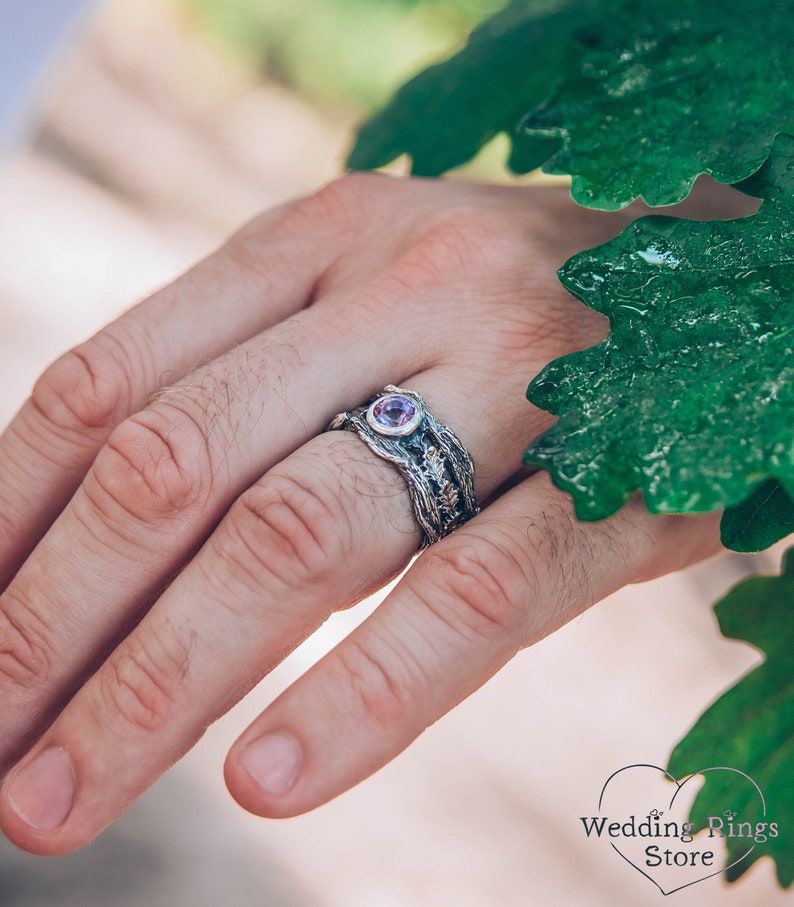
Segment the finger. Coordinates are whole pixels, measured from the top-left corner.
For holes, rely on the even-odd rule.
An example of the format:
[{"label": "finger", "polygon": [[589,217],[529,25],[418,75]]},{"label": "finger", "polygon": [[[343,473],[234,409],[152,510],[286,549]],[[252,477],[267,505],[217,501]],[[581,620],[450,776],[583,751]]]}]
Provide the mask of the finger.
[{"label": "finger", "polygon": [[[0,597],[0,687],[4,705],[0,720],[0,767],[19,754],[85,678],[111,644],[132,628],[169,580],[194,553],[234,499],[261,474],[322,429],[329,418],[329,405],[349,391],[349,367],[364,375],[397,370],[397,361],[376,351],[388,340],[389,326],[367,331],[367,343],[362,343],[361,328],[331,329],[332,336],[345,335],[337,344],[329,345],[326,309],[313,307],[242,345],[185,380],[115,429],[70,503]],[[358,392],[363,400],[371,391],[366,385]],[[356,307],[350,303],[344,313],[352,317]]]},{"label": "finger", "polygon": [[[87,842],[197,740],[208,723],[224,711],[337,608],[349,605],[385,582],[404,566],[418,545],[418,532],[402,478],[389,464],[372,455],[358,438],[345,432],[322,434],[272,469],[239,498],[210,539],[138,626],[78,693],[18,769],[11,773],[0,800],[0,816],[7,833],[21,846],[38,852],[61,853]],[[526,405],[518,391],[507,409],[493,412],[462,439],[475,450],[485,450],[479,493],[487,496],[501,480],[510,462],[518,460],[528,427],[513,416]],[[434,408],[440,418],[448,419],[460,405],[447,382],[431,371],[412,382],[432,400],[449,401]],[[503,462],[491,441],[494,425],[505,423],[521,426],[509,445],[513,457]],[[73,775],[76,785],[68,796],[45,787],[54,778],[67,785]],[[465,402],[482,406],[493,390],[479,386]],[[50,765],[55,756],[68,754],[68,772]],[[25,769],[39,753],[49,753],[43,767],[33,765],[25,778]],[[37,828],[47,821],[54,829]],[[50,806],[55,816],[41,811]]]},{"label": "finger", "polygon": [[[0,589],[9,580],[78,487],[93,460],[115,426],[132,413],[142,408],[152,393],[199,365],[283,319],[310,301],[314,287],[348,243],[347,233],[328,213],[333,208],[321,192],[315,198],[277,209],[251,223],[211,256],[169,286],[161,290],[54,363],[38,381],[29,400],[0,439]],[[328,221],[336,222],[338,229],[328,230]]]},{"label": "finger", "polygon": [[[415,527],[394,471],[374,459],[369,468],[353,470],[352,436],[339,435],[330,449],[316,441],[294,456],[302,474],[300,486],[279,467],[235,506],[216,534],[146,616],[71,701],[32,752],[7,778],[0,793],[0,825],[17,845],[37,853],[65,853],[88,842],[196,742],[208,724],[225,711],[327,617],[333,609],[378,583],[384,552],[388,552],[395,571],[417,546]],[[396,506],[391,516],[396,533],[384,532],[376,512],[386,494]],[[339,506],[355,486],[358,493],[356,512],[339,515]],[[353,523],[366,523],[368,531],[352,543]],[[54,748],[64,759],[66,768],[50,758]],[[348,487],[337,491],[341,475]]]},{"label": "finger", "polygon": [[[5,585],[75,491],[99,449],[122,419],[139,410],[154,391],[310,302],[324,290],[344,286],[348,293],[360,289],[404,249],[404,238],[418,233],[426,250],[408,263],[414,274],[424,271],[432,278],[451,263],[459,274],[488,278],[478,290],[487,301],[508,275],[514,278],[501,288],[516,296],[526,289],[529,268],[515,268],[515,255],[505,260],[499,239],[509,218],[513,237],[524,237],[559,265],[567,253],[616,231],[626,215],[601,215],[597,221],[582,211],[572,223],[562,194],[535,189],[523,206],[515,204],[522,190],[471,186],[468,194],[478,209],[459,204],[456,186],[424,181],[396,181],[369,174],[353,174],[328,186],[307,199],[279,208],[254,221],[217,253],[54,364],[39,380],[30,399],[0,441],[0,459],[5,466],[0,481],[0,589]],[[358,247],[362,234],[368,238],[366,255],[343,255],[343,251]],[[416,293],[415,281],[394,272],[395,284]],[[544,199],[539,211],[559,209],[558,214],[532,216],[537,198]],[[469,228],[474,242],[459,242]],[[481,275],[471,264],[479,261]],[[393,204],[399,192],[401,205]]]},{"label": "finger", "polygon": [[[462,407],[451,423],[474,433],[479,416],[503,390],[517,408],[502,422],[489,413],[491,430],[483,444],[501,453],[500,463],[518,462],[520,450],[509,445],[526,434],[525,377],[587,333],[583,327],[594,322],[579,316],[574,327],[563,331],[561,314],[543,315],[525,301],[533,292],[564,310],[573,303],[552,279],[540,281],[522,246],[501,240],[505,224],[480,211],[461,239],[460,213],[454,211],[416,246],[408,242],[392,266],[357,287],[325,291],[315,304],[249,340],[158,394],[146,409],[123,422],[111,435],[71,502],[0,599],[0,690],[5,698],[0,739],[0,772],[21,754],[110,649],[136,622],[209,534],[232,500],[269,468],[322,429],[330,414],[368,397],[376,389],[442,361],[449,381],[466,388],[475,374],[490,376],[479,390],[479,408]],[[498,263],[501,278],[495,284],[490,272]],[[488,455],[479,457],[487,474]]]},{"label": "finger", "polygon": [[[1,738],[11,752],[25,735],[30,739],[60,706],[56,695],[77,687],[104,647],[138,619],[142,608],[220,518],[229,500],[260,472],[319,430],[330,413],[317,402],[322,398],[336,409],[368,396],[374,389],[442,356],[451,381],[464,388],[463,379],[486,373],[493,382],[460,399],[480,401],[473,411],[487,413],[480,425],[468,409],[459,420],[438,409],[441,420],[479,432],[483,451],[488,445],[503,456],[492,469],[473,447],[491,491],[528,437],[507,457],[505,439],[517,424],[512,443],[527,427],[518,410],[488,412],[509,374],[511,396],[525,412],[524,381],[544,360],[586,337],[585,317],[563,333],[561,316],[544,319],[522,304],[494,315],[501,296],[525,298],[529,266],[515,267],[515,248],[505,263],[505,244],[487,245],[500,232],[478,213],[476,225],[469,215],[475,243],[461,250],[458,217],[426,237],[421,249],[408,248],[401,264],[374,285],[364,280],[355,294],[320,299],[316,306],[252,340],[158,398],[142,415],[123,424],[96,462],[84,486],[4,597],[6,649],[0,648],[0,685],[5,684],[11,706],[2,717],[12,732]],[[213,702],[230,702],[245,686],[246,666],[225,652],[235,671],[224,671],[222,694],[204,696],[199,668],[194,675],[182,669],[191,662],[197,625],[189,616],[176,624],[164,616],[194,573],[190,565],[176,581],[114,660],[88,683],[34,752],[38,754],[63,732],[77,752],[88,797],[104,798],[104,809],[78,810],[53,836],[33,831],[8,807],[9,825],[21,837],[53,852],[64,852],[122,803],[97,791],[141,791],[213,713]],[[150,708],[137,692],[191,688],[185,674],[200,693],[180,702],[168,735],[146,733]],[[130,757],[120,772],[113,760],[114,735],[80,732],[92,726],[90,699],[108,704],[131,734]],[[352,557],[331,559],[341,567],[339,587],[311,581],[312,593],[343,602],[358,562]],[[258,652],[260,669],[289,635],[285,631]],[[300,634],[310,630],[312,620],[290,609]],[[506,263],[495,286],[483,264]],[[460,333],[450,340],[450,326],[464,309]],[[556,297],[535,275],[534,292]],[[399,343],[394,342],[394,312],[401,313]],[[102,786],[90,786],[92,772],[106,777]],[[214,656],[223,633],[211,634]],[[298,570],[304,547],[291,554]],[[80,740],[98,743],[88,754]],[[307,478],[298,471],[292,485]]]},{"label": "finger", "polygon": [[248,810],[261,816],[282,817],[300,814],[332,799],[390,761],[430,725],[494,675],[522,647],[541,639],[620,586],[716,553],[718,546],[717,515],[693,518],[651,516],[637,499],[604,523],[575,522],[569,500],[540,473],[509,492],[479,517],[422,555],[384,603],[357,630],[281,695],[242,736],[226,759],[226,780],[232,795]]}]

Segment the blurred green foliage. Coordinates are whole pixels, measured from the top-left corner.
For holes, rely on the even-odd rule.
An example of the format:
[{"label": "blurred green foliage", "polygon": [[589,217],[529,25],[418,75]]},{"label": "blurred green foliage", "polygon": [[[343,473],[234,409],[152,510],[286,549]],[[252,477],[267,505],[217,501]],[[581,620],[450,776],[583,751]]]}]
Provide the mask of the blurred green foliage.
[{"label": "blurred green foliage", "polygon": [[178,4],[214,42],[223,46],[244,64],[253,66],[319,103],[370,108],[383,104],[395,87],[424,66],[461,45],[475,25],[504,5],[505,0],[176,0]]}]

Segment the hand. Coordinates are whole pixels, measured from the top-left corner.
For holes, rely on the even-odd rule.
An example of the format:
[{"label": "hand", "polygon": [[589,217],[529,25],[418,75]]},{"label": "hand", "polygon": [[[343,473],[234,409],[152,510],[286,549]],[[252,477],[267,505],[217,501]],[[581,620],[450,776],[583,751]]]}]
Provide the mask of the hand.
[{"label": "hand", "polygon": [[245,808],[265,817],[293,816],[329,800],[383,765],[515,655],[615,589],[683,566],[718,550],[717,517],[651,517],[636,500],[608,521],[587,525],[574,520],[570,503],[544,476],[517,470],[523,446],[550,422],[525,401],[526,384],[548,360],[603,338],[604,320],[566,295],[553,272],[570,254],[612,237],[632,216],[578,210],[562,190],[502,188],[353,175],[304,200],[269,212],[242,230],[224,248],[53,364],[0,441],[0,770],[7,774],[0,796],[0,824],[15,844],[39,854],[63,854],[88,842],[196,742],[208,724],[226,711],[332,612],[354,604],[405,568],[420,538],[402,477],[351,432],[322,433],[331,415],[358,405],[389,382],[421,392],[435,416],[458,434],[474,458],[482,514],[422,554],[375,613],[273,703],[231,748],[225,769],[230,792]]}]

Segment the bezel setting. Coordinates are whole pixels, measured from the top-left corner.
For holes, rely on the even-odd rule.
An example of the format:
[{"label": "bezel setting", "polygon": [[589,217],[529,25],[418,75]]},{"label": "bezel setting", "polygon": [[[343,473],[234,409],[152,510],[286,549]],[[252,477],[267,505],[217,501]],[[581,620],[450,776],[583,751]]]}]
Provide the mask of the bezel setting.
[{"label": "bezel setting", "polygon": [[[366,420],[371,429],[381,435],[393,437],[401,437],[414,433],[421,424],[424,414],[424,408],[420,400],[409,394],[397,391],[391,391],[381,395],[370,404],[366,413]],[[414,413],[403,423],[391,425],[379,419],[378,413],[384,409],[388,401],[399,401],[409,404]]]}]

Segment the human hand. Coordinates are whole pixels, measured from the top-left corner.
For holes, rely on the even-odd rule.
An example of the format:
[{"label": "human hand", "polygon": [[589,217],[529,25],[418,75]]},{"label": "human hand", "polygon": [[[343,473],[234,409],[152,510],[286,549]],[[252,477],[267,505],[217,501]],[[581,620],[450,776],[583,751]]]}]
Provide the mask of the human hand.
[{"label": "human hand", "polygon": [[567,296],[553,272],[570,254],[613,236],[632,216],[577,209],[562,190],[503,188],[353,175],[307,199],[269,212],[242,230],[221,250],[51,366],[0,442],[0,771],[8,774],[0,794],[0,824],[15,844],[39,854],[62,854],[87,843],[195,743],[209,723],[224,713],[333,611],[350,606],[394,577],[414,554],[420,538],[404,482],[396,471],[349,432],[321,433],[332,415],[360,404],[389,382],[419,391],[440,421],[454,429],[474,458],[481,514],[422,554],[375,613],[274,702],[234,744],[225,766],[229,790],[244,807],[262,816],[292,816],[326,802],[388,762],[430,724],[481,685],[514,655],[620,586],[682,567],[718,550],[718,517],[651,517],[637,500],[601,524],[578,523],[567,498],[542,475],[517,470],[524,445],[550,422],[525,401],[526,384],[548,360],[598,341],[607,329],[602,318]]}]

